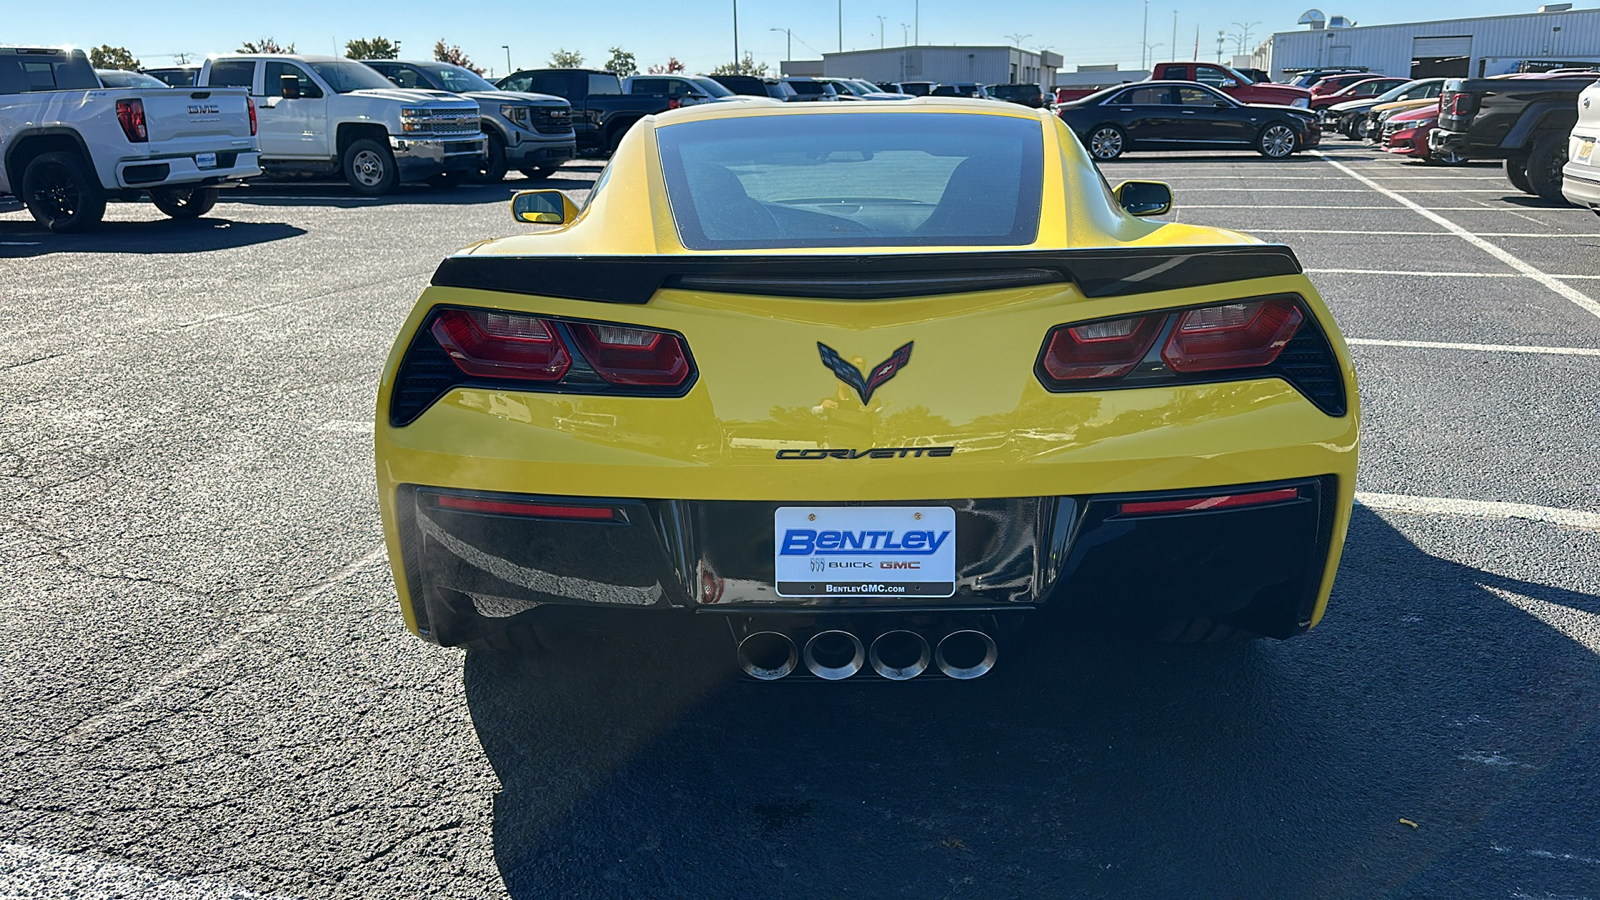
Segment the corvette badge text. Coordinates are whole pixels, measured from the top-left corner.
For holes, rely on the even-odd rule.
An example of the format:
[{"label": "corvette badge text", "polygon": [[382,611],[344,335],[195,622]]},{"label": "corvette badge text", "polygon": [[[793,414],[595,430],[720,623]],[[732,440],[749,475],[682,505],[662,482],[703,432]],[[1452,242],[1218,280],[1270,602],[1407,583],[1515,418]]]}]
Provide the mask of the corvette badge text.
[{"label": "corvette badge text", "polygon": [[864,458],[877,459],[904,458],[942,458],[952,456],[955,450],[953,446],[939,447],[889,448],[849,449],[788,449],[777,451],[776,458],[782,460],[809,460],[832,459],[852,460]]}]

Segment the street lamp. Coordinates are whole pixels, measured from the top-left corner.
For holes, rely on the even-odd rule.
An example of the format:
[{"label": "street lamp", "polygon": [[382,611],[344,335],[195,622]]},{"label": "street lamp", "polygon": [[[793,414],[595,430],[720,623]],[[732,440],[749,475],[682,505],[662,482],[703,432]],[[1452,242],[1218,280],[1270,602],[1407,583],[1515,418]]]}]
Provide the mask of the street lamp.
[{"label": "street lamp", "polygon": [[907,23],[901,23],[903,31],[903,38],[902,45],[905,46],[910,44],[910,25]]},{"label": "street lamp", "polygon": [[792,31],[788,28],[784,28],[772,27],[768,31],[778,32],[782,32],[786,34],[786,48],[785,61],[792,60]]},{"label": "street lamp", "polygon": [[1238,36],[1239,44],[1239,54],[1243,55],[1246,51],[1249,42],[1251,29],[1256,25],[1263,24],[1259,21],[1254,22],[1242,23],[1238,22],[1230,23],[1241,29]]},{"label": "street lamp", "polygon": [[512,70],[511,56],[509,48],[509,45],[502,45],[502,49],[506,50],[507,68],[508,75],[512,73],[513,69]]},{"label": "street lamp", "polygon": [[734,71],[738,74],[741,58],[739,53],[738,32],[737,5],[737,0],[732,0],[733,27],[734,65]]},{"label": "street lamp", "polygon": [[1023,41],[1027,38],[1033,36],[1030,34],[1012,33],[1004,36],[1008,37],[1012,41],[1012,45],[1021,48]]},{"label": "street lamp", "polygon": [[879,21],[880,25],[880,49],[883,49],[885,41],[884,40],[885,17],[881,15],[877,15],[876,17]]}]

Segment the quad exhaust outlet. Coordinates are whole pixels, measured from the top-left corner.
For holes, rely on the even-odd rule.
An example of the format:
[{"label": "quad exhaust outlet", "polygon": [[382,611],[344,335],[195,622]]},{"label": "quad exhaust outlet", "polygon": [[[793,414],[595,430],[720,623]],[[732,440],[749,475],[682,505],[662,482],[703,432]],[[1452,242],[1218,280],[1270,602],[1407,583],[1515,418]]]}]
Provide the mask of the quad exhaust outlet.
[{"label": "quad exhaust outlet", "polygon": [[868,669],[888,681],[908,681],[933,671],[955,680],[971,680],[985,676],[994,668],[998,655],[998,644],[990,632],[980,627],[963,627],[945,632],[934,642],[918,630],[890,629],[877,634],[867,643],[855,632],[839,628],[825,628],[805,638],[781,631],[768,629],[752,630],[737,640],[737,661],[741,672],[759,681],[777,681],[804,669],[810,676],[827,681],[842,681]]}]

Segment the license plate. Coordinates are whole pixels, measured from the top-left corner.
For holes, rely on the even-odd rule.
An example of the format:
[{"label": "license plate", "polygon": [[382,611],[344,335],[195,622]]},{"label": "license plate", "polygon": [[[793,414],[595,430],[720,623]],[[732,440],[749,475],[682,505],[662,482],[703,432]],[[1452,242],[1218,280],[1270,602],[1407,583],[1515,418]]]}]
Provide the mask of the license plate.
[{"label": "license plate", "polygon": [[1582,139],[1576,159],[1580,163],[1589,163],[1595,147],[1596,141],[1592,139]]},{"label": "license plate", "polygon": [[197,167],[202,168],[215,168],[217,165],[217,157],[215,153],[202,153],[195,156]]},{"label": "license plate", "polygon": [[948,506],[914,507],[780,507],[774,517],[776,592],[783,597],[820,597],[947,598],[955,593],[955,512]]}]

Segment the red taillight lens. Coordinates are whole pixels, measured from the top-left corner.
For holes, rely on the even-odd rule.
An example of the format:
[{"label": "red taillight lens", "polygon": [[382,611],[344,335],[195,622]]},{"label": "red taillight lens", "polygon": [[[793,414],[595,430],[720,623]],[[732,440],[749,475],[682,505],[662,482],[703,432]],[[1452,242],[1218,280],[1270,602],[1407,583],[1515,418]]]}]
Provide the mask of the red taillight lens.
[{"label": "red taillight lens", "polygon": [[621,521],[616,510],[612,507],[598,506],[584,506],[464,497],[451,495],[441,495],[436,499],[440,508],[493,514],[590,521]]},{"label": "red taillight lens", "polygon": [[253,102],[250,98],[246,98],[249,118],[250,135],[255,137],[258,133],[258,128],[257,111]]},{"label": "red taillight lens", "polygon": [[1161,353],[1162,358],[1175,373],[1191,373],[1265,366],[1273,363],[1302,323],[1303,315],[1295,303],[1285,298],[1194,309],[1181,313]]},{"label": "red taillight lens", "polygon": [[441,311],[431,329],[434,337],[463,372],[473,376],[550,382],[559,381],[571,367],[571,356],[549,322],[538,318],[489,310],[464,310],[450,309]]},{"label": "red taillight lens", "polygon": [[1118,508],[1119,514],[1132,515],[1190,512],[1246,507],[1298,499],[1298,488],[1283,488],[1272,490],[1238,494],[1168,500],[1122,502]]},{"label": "red taillight lens", "polygon": [[1121,377],[1133,369],[1146,355],[1159,334],[1165,315],[1132,317],[1060,328],[1055,330],[1047,346],[1043,359],[1044,370],[1055,380],[1071,380]]},{"label": "red taillight lens", "polygon": [[1448,105],[1452,116],[1460,117],[1471,114],[1473,110],[1473,95],[1466,93],[1454,93],[1449,96]]},{"label": "red taillight lens", "polygon": [[621,385],[669,387],[682,385],[690,375],[690,366],[681,339],[674,335],[646,329],[596,324],[572,324],[571,333],[584,357],[607,383]]},{"label": "red taillight lens", "polygon": [[120,125],[129,142],[138,143],[148,142],[148,133],[142,99],[129,99],[117,100],[115,104],[116,114]]}]

